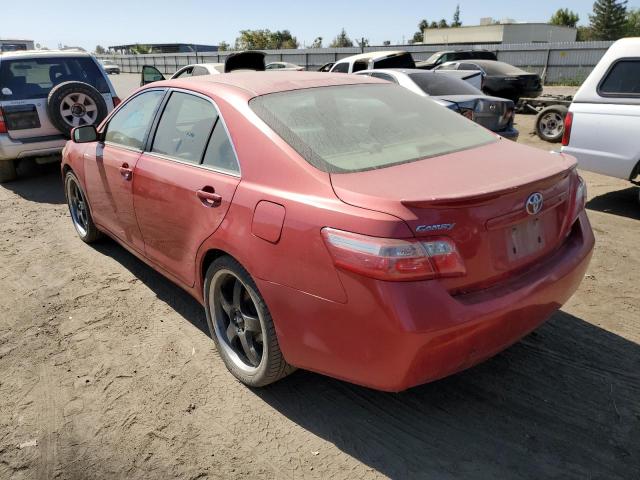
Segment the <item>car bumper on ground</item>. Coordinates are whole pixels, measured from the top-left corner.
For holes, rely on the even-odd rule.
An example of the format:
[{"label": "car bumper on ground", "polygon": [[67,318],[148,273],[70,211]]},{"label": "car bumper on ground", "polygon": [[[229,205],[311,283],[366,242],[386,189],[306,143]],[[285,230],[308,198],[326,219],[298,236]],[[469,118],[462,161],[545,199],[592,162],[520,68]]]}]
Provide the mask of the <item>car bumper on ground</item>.
[{"label": "car bumper on ground", "polygon": [[0,160],[9,160],[23,158],[52,155],[60,153],[67,141],[62,135],[58,136],[43,137],[24,139],[11,139],[8,134],[0,134]]},{"label": "car bumper on ground", "polygon": [[571,234],[555,253],[515,278],[485,290],[453,297],[436,281],[414,282],[386,282],[368,279],[343,272],[340,277],[348,297],[347,304],[328,301],[284,286],[261,280],[257,282],[274,319],[280,345],[287,361],[296,366],[380,390],[399,391],[447,376],[472,366],[500,352],[523,337],[543,323],[571,297],[583,278],[592,253],[594,238],[587,216],[583,210],[574,226]]}]

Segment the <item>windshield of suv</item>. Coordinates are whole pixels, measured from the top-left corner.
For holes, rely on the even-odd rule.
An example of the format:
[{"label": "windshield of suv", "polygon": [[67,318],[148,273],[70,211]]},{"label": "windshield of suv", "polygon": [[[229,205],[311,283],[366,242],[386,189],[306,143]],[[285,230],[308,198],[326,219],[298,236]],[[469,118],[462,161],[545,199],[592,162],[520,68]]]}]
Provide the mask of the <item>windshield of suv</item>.
[{"label": "windshield of suv", "polygon": [[[51,57],[47,58],[3,59],[0,63],[0,100],[22,100],[47,97],[50,91],[54,86],[67,81],[78,81],[90,84],[101,93],[110,93],[109,86],[97,64],[89,57]],[[12,93],[7,94],[5,88]]]},{"label": "windshield of suv", "polygon": [[391,84],[361,84],[344,86],[332,86],[275,93],[257,97],[250,101],[250,106],[260,118],[312,165],[326,172],[351,172],[375,169],[441,155],[482,145],[496,141],[496,136],[474,123],[424,97],[420,97],[400,86]]}]

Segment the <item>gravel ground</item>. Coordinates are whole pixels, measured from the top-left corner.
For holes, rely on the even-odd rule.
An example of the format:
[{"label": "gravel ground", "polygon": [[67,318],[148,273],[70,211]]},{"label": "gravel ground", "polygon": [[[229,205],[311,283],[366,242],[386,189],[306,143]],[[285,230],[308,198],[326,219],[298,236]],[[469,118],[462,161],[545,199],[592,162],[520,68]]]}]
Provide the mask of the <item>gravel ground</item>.
[{"label": "gravel ground", "polygon": [[[598,239],[593,261],[578,293],[548,322],[516,345],[483,364],[458,375],[399,394],[380,393],[301,370],[271,387],[253,391],[236,382],[226,371],[207,333],[203,311],[193,299],[108,239],[92,248],[79,241],[69,220],[56,165],[39,168],[0,189],[0,479],[298,478],[573,478],[640,479],[640,273],[638,189],[623,181],[583,172],[589,186],[588,212]],[[522,142],[546,149],[554,147],[528,135],[533,128],[533,116],[517,116]],[[135,86],[135,75],[115,77],[120,93]]]}]

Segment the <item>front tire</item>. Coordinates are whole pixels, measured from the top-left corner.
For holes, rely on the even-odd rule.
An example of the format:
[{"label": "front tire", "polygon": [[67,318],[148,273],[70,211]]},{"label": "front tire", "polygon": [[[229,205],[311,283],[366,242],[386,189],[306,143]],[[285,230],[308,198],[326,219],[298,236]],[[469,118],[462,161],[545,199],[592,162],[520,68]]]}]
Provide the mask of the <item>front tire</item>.
[{"label": "front tire", "polygon": [[241,382],[250,387],[261,387],[273,383],[296,370],[286,362],[280,350],[272,318],[263,298],[259,292],[255,283],[247,271],[234,259],[228,256],[224,256],[215,260],[206,271],[204,290],[205,307],[210,333],[216,344],[219,353],[228,370]]},{"label": "front tire", "polygon": [[73,225],[80,239],[89,244],[98,240],[102,235],[94,224],[86,197],[76,176],[70,170],[65,176],[65,194],[67,201]]}]

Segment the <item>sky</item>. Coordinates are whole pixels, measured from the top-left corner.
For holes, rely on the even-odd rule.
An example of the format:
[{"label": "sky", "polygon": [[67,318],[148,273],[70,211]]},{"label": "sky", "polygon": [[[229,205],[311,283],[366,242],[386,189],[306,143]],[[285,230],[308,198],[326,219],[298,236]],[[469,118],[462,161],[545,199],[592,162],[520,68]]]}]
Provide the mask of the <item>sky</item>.
[{"label": "sky", "polygon": [[[420,20],[425,18],[429,21],[445,18],[450,22],[457,3],[461,10],[461,19],[464,25],[478,25],[480,17],[512,18],[518,21],[546,22],[558,8],[568,8],[580,14],[580,24],[588,24],[588,16],[592,10],[593,0],[564,0],[560,2],[544,0],[442,0],[438,1],[380,0],[363,1],[325,0],[312,2],[271,0],[208,1],[202,0],[157,0],[151,1],[121,0],[97,1],[0,0],[0,38],[32,39],[43,46],[56,49],[61,44],[93,50],[97,44],[104,46],[133,43],[184,43],[217,44],[223,40],[233,45],[240,29],[266,28],[272,30],[289,29],[301,44],[310,44],[318,35],[324,38],[324,47],[344,28],[352,39],[366,37],[373,46],[389,40],[394,44],[411,38]],[[629,0],[628,8],[640,8],[640,0]]]}]

